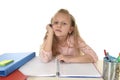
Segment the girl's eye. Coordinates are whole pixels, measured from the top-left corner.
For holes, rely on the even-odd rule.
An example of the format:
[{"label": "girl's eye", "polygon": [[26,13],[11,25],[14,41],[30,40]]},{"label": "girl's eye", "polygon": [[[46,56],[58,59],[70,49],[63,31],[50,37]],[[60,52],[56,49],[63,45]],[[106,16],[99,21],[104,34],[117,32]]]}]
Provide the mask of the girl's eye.
[{"label": "girl's eye", "polygon": [[67,23],[62,23],[63,25],[67,25]]},{"label": "girl's eye", "polygon": [[57,20],[56,22],[52,23],[54,24],[58,24]]},{"label": "girl's eye", "polygon": [[68,24],[65,22],[60,22],[56,21],[52,23],[55,25],[59,25],[66,26]]}]

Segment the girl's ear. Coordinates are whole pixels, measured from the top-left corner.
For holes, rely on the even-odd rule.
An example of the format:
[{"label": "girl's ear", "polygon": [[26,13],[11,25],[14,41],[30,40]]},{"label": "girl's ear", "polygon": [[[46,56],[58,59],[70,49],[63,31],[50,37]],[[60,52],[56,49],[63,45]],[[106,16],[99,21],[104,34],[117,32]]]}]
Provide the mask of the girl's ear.
[{"label": "girl's ear", "polygon": [[69,32],[67,33],[71,34],[73,32],[74,28],[75,27],[71,26]]}]

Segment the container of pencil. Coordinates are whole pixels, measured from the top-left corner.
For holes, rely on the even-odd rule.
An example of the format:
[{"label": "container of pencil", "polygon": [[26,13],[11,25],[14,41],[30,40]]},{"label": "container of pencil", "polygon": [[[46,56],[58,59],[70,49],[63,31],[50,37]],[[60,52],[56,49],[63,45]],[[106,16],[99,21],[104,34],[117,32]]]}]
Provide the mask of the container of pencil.
[{"label": "container of pencil", "polygon": [[103,64],[103,79],[106,80],[120,80],[120,63],[115,61],[117,59],[115,58],[114,58],[111,60],[106,59],[106,57],[104,57]]}]

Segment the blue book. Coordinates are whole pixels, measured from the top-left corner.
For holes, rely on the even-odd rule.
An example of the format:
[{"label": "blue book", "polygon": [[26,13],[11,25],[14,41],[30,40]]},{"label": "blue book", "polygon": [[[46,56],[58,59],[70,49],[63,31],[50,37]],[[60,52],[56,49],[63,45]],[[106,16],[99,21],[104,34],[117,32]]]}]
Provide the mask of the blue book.
[{"label": "blue book", "polygon": [[0,76],[6,76],[15,70],[19,68],[23,65],[29,61],[34,57],[35,57],[35,52],[24,52],[20,53],[5,53],[1,55],[0,56],[0,60],[1,64],[0,69]]}]

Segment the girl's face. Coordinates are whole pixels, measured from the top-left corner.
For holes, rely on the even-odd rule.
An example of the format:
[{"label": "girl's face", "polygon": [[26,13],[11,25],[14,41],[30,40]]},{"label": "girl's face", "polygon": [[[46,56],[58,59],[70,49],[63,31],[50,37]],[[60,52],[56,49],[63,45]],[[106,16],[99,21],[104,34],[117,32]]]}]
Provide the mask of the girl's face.
[{"label": "girl's face", "polygon": [[71,20],[69,15],[62,13],[57,13],[54,17],[52,21],[53,29],[54,32],[57,37],[67,37],[68,33],[71,33],[73,31],[73,27],[71,27]]}]

